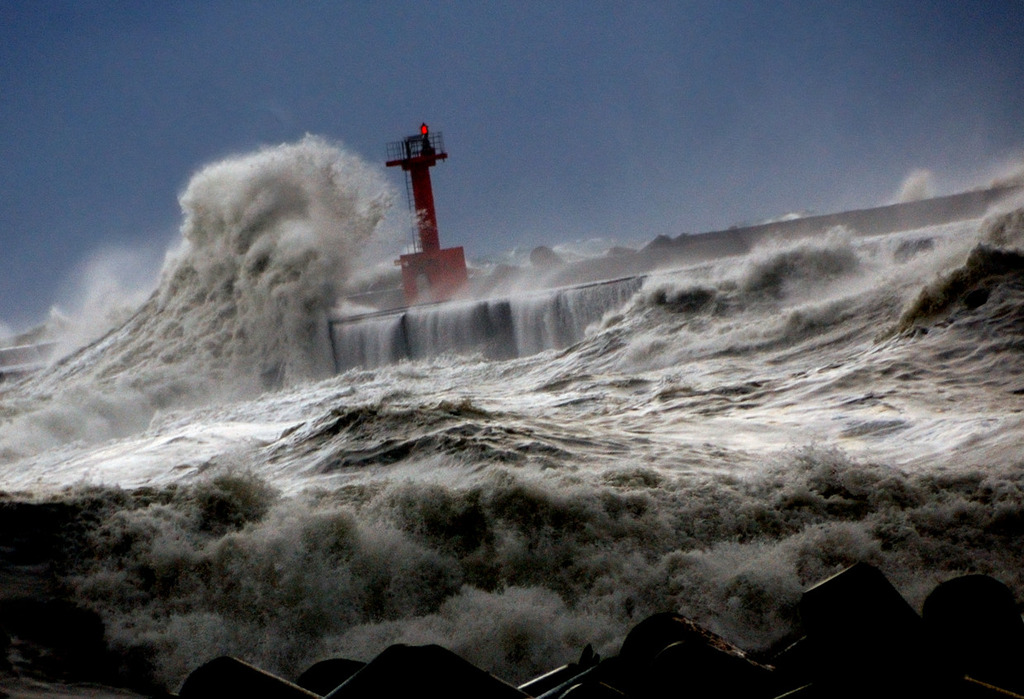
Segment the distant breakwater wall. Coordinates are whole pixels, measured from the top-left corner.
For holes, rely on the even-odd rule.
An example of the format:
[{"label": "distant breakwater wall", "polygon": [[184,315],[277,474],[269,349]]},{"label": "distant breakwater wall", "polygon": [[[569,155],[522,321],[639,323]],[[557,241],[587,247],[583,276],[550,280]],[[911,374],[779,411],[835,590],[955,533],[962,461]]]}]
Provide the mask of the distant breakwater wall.
[{"label": "distant breakwater wall", "polygon": [[857,235],[868,236],[921,228],[983,217],[990,208],[1009,197],[1024,191],[1020,185],[1009,185],[910,202],[822,215],[817,215],[696,234],[683,234],[674,238],[660,236],[637,252],[583,261],[567,266],[548,279],[551,286],[560,286],[606,278],[639,274],[682,264],[747,253],[757,244],[766,240],[790,240],[815,236],[841,225]]},{"label": "distant breakwater wall", "polygon": [[409,359],[420,359],[446,353],[477,354],[493,359],[508,359],[566,347],[582,339],[586,327],[614,308],[620,307],[641,285],[647,274],[717,258],[746,254],[762,241],[808,239],[841,225],[856,235],[870,236],[980,218],[996,203],[1023,190],[1017,186],[1006,186],[900,204],[780,221],[699,234],[684,234],[675,238],[659,237],[639,251],[623,251],[618,254],[570,263],[506,270],[504,278],[474,279],[471,298],[443,303],[403,306],[400,289],[381,291],[351,299],[383,310],[331,319],[330,336],[336,372],[356,367],[377,367]]}]

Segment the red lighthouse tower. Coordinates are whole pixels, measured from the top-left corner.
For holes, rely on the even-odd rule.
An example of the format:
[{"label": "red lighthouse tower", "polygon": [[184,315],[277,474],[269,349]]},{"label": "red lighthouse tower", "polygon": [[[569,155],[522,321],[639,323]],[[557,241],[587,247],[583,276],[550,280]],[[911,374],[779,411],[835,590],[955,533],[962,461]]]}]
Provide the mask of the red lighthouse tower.
[{"label": "red lighthouse tower", "polygon": [[448,300],[468,283],[468,276],[463,247],[442,249],[440,245],[429,168],[447,157],[440,132],[431,134],[425,122],[420,128],[420,134],[407,137],[401,141],[389,143],[387,167],[400,166],[408,175],[407,184],[411,184],[412,204],[416,215],[418,234],[418,244],[414,252],[402,255],[396,263],[401,266],[404,294],[407,303]]}]

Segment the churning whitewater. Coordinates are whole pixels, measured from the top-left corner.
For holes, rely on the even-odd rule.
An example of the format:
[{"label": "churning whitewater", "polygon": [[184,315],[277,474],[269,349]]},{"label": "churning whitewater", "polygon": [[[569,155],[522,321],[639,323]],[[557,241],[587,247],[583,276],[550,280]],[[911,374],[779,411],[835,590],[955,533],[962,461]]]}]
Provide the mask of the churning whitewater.
[{"label": "churning whitewater", "polygon": [[[192,669],[218,655],[233,654],[288,678],[327,656],[368,660],[392,643],[439,643],[505,680],[519,681],[576,658],[584,644],[613,653],[630,627],[656,611],[678,611],[751,651],[787,641],[803,588],[859,560],[877,565],[916,606],[938,582],[967,571],[993,575],[1024,599],[1024,320],[1024,208],[1012,201],[979,220],[868,237],[841,229],[648,276],[628,289],[568,347],[508,358],[446,353],[440,339],[423,357],[333,375],[326,317],[353,277],[392,241],[386,216],[393,194],[373,170],[335,145],[311,138],[215,164],[196,174],[182,196],[182,243],[168,258],[156,291],[126,323],[26,380],[1,385],[0,457],[8,506],[60,508],[62,544],[53,564],[61,594],[101,616],[106,642],[120,657],[119,682],[175,690]],[[523,303],[539,316],[558,293],[535,292]],[[564,311],[560,323],[582,322]]]}]

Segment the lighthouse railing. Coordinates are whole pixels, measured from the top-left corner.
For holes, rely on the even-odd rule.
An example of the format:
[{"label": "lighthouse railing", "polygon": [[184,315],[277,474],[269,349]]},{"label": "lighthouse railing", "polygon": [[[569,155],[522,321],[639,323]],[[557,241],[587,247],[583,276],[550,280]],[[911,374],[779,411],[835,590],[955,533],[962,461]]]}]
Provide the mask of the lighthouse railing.
[{"label": "lighthouse railing", "polygon": [[419,134],[407,137],[400,141],[388,142],[387,147],[387,155],[388,161],[406,160],[426,154],[424,146],[428,143],[434,155],[446,155],[444,148],[443,136],[441,132],[431,132],[424,140],[424,136]]}]

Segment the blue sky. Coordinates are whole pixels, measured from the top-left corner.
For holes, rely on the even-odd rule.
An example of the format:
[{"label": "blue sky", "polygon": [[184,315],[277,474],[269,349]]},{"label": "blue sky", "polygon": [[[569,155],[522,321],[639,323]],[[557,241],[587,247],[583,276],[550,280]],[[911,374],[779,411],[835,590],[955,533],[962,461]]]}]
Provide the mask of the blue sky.
[{"label": "blue sky", "polygon": [[0,324],[18,330],[42,318],[51,305],[73,303],[71,283],[87,259],[108,248],[127,248],[152,261],[177,237],[180,213],[176,198],[196,169],[219,158],[318,133],[383,166],[385,143],[413,132],[422,120],[443,131],[450,158],[434,175],[442,243],[465,246],[470,256],[591,237],[631,240],[721,228],[800,210],[823,212],[888,203],[911,170],[930,169],[939,195],[978,185],[1024,153],[1024,0],[872,0],[844,2],[716,0],[495,2],[68,0],[0,0]]}]

